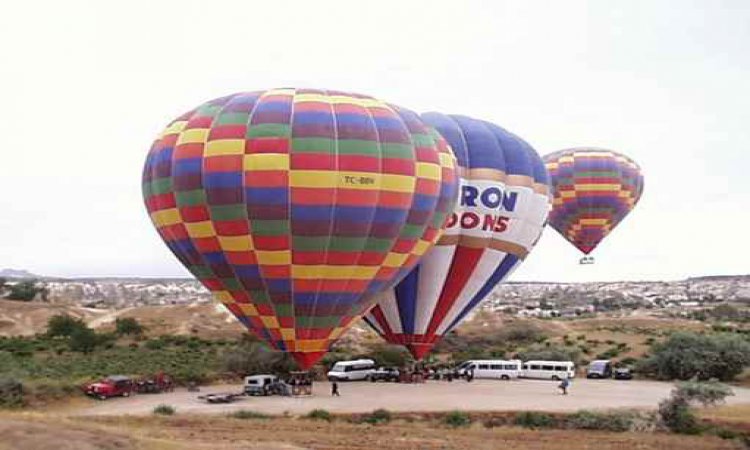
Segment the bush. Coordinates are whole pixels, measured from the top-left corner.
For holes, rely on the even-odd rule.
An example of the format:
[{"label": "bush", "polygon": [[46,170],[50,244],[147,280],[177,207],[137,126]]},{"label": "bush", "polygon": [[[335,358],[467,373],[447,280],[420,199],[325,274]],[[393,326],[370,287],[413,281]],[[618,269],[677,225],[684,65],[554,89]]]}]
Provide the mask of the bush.
[{"label": "bush", "polygon": [[8,378],[0,378],[0,408],[16,408],[25,406],[24,390],[22,383],[14,379]]},{"label": "bush", "polygon": [[134,318],[117,318],[115,321],[116,334],[121,335],[140,335],[144,332],[144,327]]},{"label": "bush", "polygon": [[598,412],[585,410],[581,410],[569,417],[568,424],[573,428],[579,429],[596,430],[619,432],[629,431],[633,427],[637,414],[629,411],[616,411]]},{"label": "bush", "polygon": [[387,366],[404,367],[413,360],[408,350],[401,346],[380,344],[374,347],[370,353],[370,355],[377,365]]},{"label": "bush", "polygon": [[314,409],[304,416],[305,418],[315,420],[323,420],[328,422],[332,422],[333,418],[329,411],[322,409]]},{"label": "bush", "polygon": [[531,411],[527,411],[516,414],[514,421],[515,425],[527,428],[546,428],[555,426],[557,422],[554,417],[546,413]]},{"label": "bush", "polygon": [[164,404],[160,404],[153,409],[153,414],[160,415],[171,415],[175,414],[176,410],[173,406]]},{"label": "bush", "polygon": [[641,361],[638,368],[639,372],[646,373],[661,379],[672,379],[685,380],[696,377],[700,380],[706,380],[716,378],[722,381],[729,381],[742,372],[750,363],[750,343],[740,335],[728,334],[703,335],[687,332],[677,332],[668,337],[666,341],[653,345],[649,357]]},{"label": "bush", "polygon": [[296,366],[294,362],[288,354],[271,350],[265,344],[258,342],[250,342],[248,343],[243,343],[235,349],[228,351],[224,356],[224,366],[225,370],[241,375],[256,373],[288,373],[293,370]]},{"label": "bush", "polygon": [[270,417],[269,415],[262,413],[250,410],[238,410],[228,415],[229,417],[239,419],[269,419]]},{"label": "bush", "polygon": [[471,423],[471,419],[468,414],[460,411],[453,411],[448,413],[443,417],[442,421],[444,425],[455,428],[469,426]]},{"label": "bush", "polygon": [[372,424],[390,423],[392,416],[389,410],[383,409],[375,409],[371,414],[364,416],[361,420],[361,422]]},{"label": "bush", "polygon": [[518,353],[518,359],[525,361],[536,360],[559,361],[569,361],[578,362],[582,353],[577,347],[569,347],[555,346],[541,347],[538,345],[534,345],[523,351]]},{"label": "bush", "polygon": [[47,326],[47,335],[51,337],[70,337],[77,330],[87,329],[86,324],[80,319],[74,318],[66,314],[52,316],[48,321]]},{"label": "bush", "polygon": [[36,285],[36,280],[24,280],[10,286],[10,292],[7,297],[9,300],[29,301],[33,300],[37,294],[37,293],[42,292],[43,288],[38,288]]},{"label": "bush", "polygon": [[663,425],[674,432],[684,434],[697,434],[702,431],[701,427],[691,408],[692,404],[700,404],[704,406],[713,406],[724,401],[726,396],[733,395],[730,388],[718,382],[711,382],[705,383],[692,381],[687,383],[680,383],[672,392],[670,397],[659,403],[658,412]]},{"label": "bush", "polygon": [[85,327],[74,330],[70,336],[70,350],[80,352],[87,354],[94,350],[99,342],[99,340],[95,332],[89,328]]}]

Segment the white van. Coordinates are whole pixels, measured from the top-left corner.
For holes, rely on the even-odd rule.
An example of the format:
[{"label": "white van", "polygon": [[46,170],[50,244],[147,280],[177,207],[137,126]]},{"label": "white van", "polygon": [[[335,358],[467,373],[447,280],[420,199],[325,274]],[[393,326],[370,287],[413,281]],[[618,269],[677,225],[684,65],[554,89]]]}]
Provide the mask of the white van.
[{"label": "white van", "polygon": [[501,379],[504,380],[516,379],[521,375],[522,369],[522,362],[519,360],[470,360],[463,363],[457,367],[460,376],[465,376],[471,370],[473,370],[474,378]]},{"label": "white van", "polygon": [[278,378],[274,375],[267,374],[246,376],[243,390],[246,395],[269,395],[274,384],[278,382]]},{"label": "white van", "polygon": [[573,378],[575,375],[575,366],[573,362],[569,361],[527,361],[523,363],[522,377],[527,378],[546,379],[559,380],[567,378]]},{"label": "white van", "polygon": [[327,374],[329,380],[334,381],[342,381],[365,380],[375,371],[375,362],[370,359],[359,359],[361,360],[344,361],[340,361],[334,364],[330,371]]}]

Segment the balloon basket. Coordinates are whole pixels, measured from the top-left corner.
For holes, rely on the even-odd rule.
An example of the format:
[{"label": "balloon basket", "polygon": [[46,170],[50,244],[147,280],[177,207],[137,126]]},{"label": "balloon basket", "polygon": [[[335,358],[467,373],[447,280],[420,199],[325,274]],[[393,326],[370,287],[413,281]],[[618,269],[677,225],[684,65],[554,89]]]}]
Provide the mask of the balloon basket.
[{"label": "balloon basket", "polygon": [[590,256],[584,256],[579,260],[579,264],[582,265],[590,265],[595,263],[595,261],[594,257]]}]

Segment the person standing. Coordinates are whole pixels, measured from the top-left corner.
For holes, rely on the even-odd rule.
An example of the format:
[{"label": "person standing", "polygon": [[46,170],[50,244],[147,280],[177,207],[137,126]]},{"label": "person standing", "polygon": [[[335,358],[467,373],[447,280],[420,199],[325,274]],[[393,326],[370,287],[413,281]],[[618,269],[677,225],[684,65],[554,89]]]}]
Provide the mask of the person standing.
[{"label": "person standing", "polygon": [[569,378],[565,377],[558,386],[561,391],[562,395],[566,395],[568,394],[567,390],[570,385]]},{"label": "person standing", "polygon": [[340,396],[338,385],[337,381],[333,380],[335,381],[332,381],[331,390],[331,395],[334,396]]}]

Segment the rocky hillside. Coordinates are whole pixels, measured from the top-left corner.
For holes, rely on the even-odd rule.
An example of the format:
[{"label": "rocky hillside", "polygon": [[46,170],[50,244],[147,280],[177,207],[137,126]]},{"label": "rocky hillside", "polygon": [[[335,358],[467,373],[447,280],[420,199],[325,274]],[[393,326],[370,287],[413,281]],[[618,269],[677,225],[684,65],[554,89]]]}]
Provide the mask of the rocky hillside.
[{"label": "rocky hillside", "polygon": [[[558,283],[554,282],[528,283],[511,282],[500,285],[484,303],[483,307],[494,310],[508,306],[525,307],[547,303],[565,307],[578,307],[587,305],[612,303],[637,305],[647,307],[663,307],[671,304],[727,302],[750,303],[750,275],[738,276],[692,278],[680,281],[640,282]],[[76,279],[44,281],[47,291],[47,298],[50,303],[75,304],[88,307],[117,308],[152,305],[199,304],[211,302],[210,294],[196,281],[185,279]]]}]

